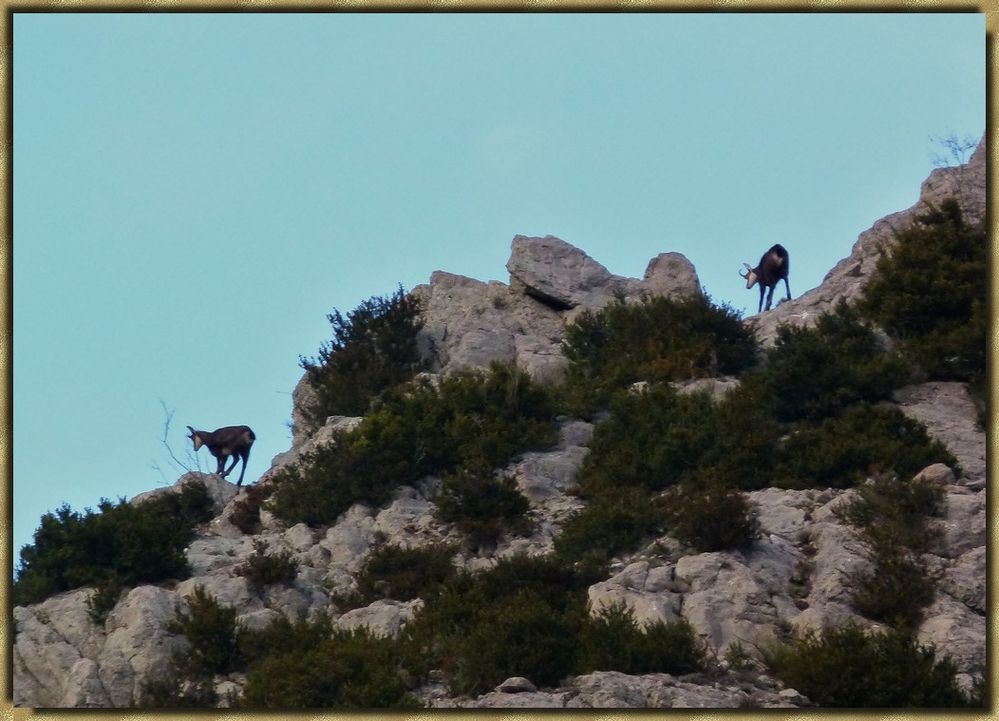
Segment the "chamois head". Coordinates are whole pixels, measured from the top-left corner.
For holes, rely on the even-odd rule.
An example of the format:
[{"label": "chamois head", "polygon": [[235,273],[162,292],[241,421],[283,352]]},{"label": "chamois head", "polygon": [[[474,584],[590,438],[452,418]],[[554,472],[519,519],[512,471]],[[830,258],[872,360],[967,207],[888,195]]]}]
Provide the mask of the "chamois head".
[{"label": "chamois head", "polygon": [[[203,446],[207,447],[212,455],[218,460],[217,474],[224,478],[232,471],[239,459],[243,461],[240,477],[237,483],[237,487],[241,486],[247,462],[250,449],[255,439],[255,434],[247,425],[222,427],[211,432],[196,430],[187,425],[190,432],[189,437],[192,441],[196,452]],[[224,469],[225,462],[228,458],[232,458],[232,462],[228,469]]]}]

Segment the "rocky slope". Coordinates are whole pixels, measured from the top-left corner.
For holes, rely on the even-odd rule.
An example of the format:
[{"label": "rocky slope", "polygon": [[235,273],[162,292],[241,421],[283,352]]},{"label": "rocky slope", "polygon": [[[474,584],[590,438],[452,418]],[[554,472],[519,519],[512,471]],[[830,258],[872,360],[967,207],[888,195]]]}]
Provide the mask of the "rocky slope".
[{"label": "rocky slope", "polygon": [[[259,629],[277,618],[330,613],[339,627],[367,626],[379,633],[393,634],[418,611],[420,602],[379,601],[337,616],[330,596],[351,589],[367,553],[384,543],[416,548],[458,539],[457,532],[434,519],[432,499],[439,479],[397,489],[391,502],[378,509],[357,503],[330,528],[286,527],[264,511],[262,532],[246,536],[230,522],[236,487],[210,474],[187,474],[205,480],[219,511],[186,550],[193,576],[179,583],[135,587],[122,597],[101,626],[94,625],[85,608],[91,588],[78,589],[14,611],[16,634],[13,646],[14,704],[35,707],[118,707],[135,705],[143,682],[163,675],[172,653],[187,643],[165,627],[196,585],[202,585],[221,602],[235,607],[243,624]],[[721,659],[731,645],[764,643],[786,629],[818,630],[851,622],[874,625],[853,611],[842,577],[869,564],[854,534],[832,511],[854,492],[833,490],[790,491],[769,488],[749,494],[759,513],[763,536],[746,552],[692,553],[667,535],[613,564],[610,575],[588,590],[592,610],[624,601],[640,620],[685,618]],[[425,323],[420,342],[436,373],[512,360],[541,380],[556,380],[567,364],[558,347],[567,323],[584,309],[600,307],[617,295],[633,300],[643,293],[677,295],[701,293],[695,269],[683,256],[668,252],[652,260],[643,279],[620,278],[563,240],[517,236],[513,242],[509,284],[482,282],[439,271],[414,291],[423,300]],[[944,515],[932,521],[944,531],[925,561],[941,578],[936,598],[919,630],[919,638],[954,658],[965,686],[985,667],[986,543],[985,438],[963,384],[928,383],[899,390],[894,400],[905,413],[919,420],[956,455],[965,473],[958,481],[946,466],[934,465],[923,472],[946,490]],[[711,677],[603,672],[572,678],[556,689],[537,689],[529,679],[512,679],[479,698],[452,697],[441,683],[429,683],[416,693],[429,706],[549,708],[622,707],[801,707],[809,701],[764,673],[729,670]],[[967,166],[933,171],[915,207],[876,222],[818,288],[754,319],[763,339],[772,339],[777,322],[806,322],[841,297],[854,298],[869,277],[879,250],[925,204],[957,191],[968,213],[984,213],[984,147],[980,147]],[[453,562],[469,570],[490,566],[498,556],[547,553],[562,523],[582,505],[571,493],[593,431],[591,423],[566,418],[556,447],[518,457],[507,469],[531,503],[532,536],[505,541],[486,556],[460,551]],[[251,555],[255,540],[291,553],[299,568],[294,582],[257,592],[235,570]],[[359,419],[332,417],[321,428],[309,427],[298,411],[309,392],[303,381],[295,391],[293,448],[277,457],[258,482]],[[246,679],[236,674],[215,679],[220,696],[239,689]],[[733,381],[716,379],[698,383],[723,394]],[[176,492],[179,484],[132,499],[137,504],[152,494]]]}]

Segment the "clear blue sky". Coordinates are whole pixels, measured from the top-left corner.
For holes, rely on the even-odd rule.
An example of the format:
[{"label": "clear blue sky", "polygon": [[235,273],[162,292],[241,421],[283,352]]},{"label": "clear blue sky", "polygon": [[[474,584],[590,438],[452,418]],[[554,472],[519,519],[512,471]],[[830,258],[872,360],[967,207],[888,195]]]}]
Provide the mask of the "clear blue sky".
[{"label": "clear blue sky", "polygon": [[14,554],[29,541],[41,514],[66,501],[76,509],[161,486],[178,478],[160,442],[165,406],[175,410],[169,443],[182,456],[187,424],[206,429],[245,422],[258,432],[246,477],[253,482],[289,444],[290,394],[300,376],[299,355],[313,356],[330,334],[326,313],[352,310],[361,300],[425,282],[435,269],[504,282],[512,236],[557,234],[621,275],[641,276],[650,257],[668,250],[686,254],[713,299],[754,311],[757,297],[736,274],[776,241],[792,253],[791,291],[796,296],[813,287],[876,218],[912,205],[939,149],[929,135],[981,135],[985,126],[985,20],[977,14],[580,14],[35,14],[14,12]]}]

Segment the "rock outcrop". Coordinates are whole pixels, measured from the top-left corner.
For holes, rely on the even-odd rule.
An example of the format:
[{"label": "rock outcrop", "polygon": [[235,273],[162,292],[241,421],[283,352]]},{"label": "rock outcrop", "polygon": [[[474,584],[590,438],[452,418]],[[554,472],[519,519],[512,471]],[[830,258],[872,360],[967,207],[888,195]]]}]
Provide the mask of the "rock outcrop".
[{"label": "rock outcrop", "polygon": [[[434,494],[441,480],[432,477],[398,489],[382,508],[356,503],[327,528],[287,527],[264,511],[260,533],[246,536],[230,521],[237,499],[235,486],[211,474],[187,474],[173,487],[140,495],[133,502],[176,491],[186,479],[204,480],[219,510],[185,551],[193,575],[179,583],[139,586],[125,593],[100,625],[86,612],[90,588],[77,589],[13,611],[14,702],[17,706],[90,708],[135,706],[144,683],[163,676],[173,654],[185,651],[185,640],[168,630],[168,623],[197,585],[236,610],[241,624],[261,629],[277,619],[327,616],[339,628],[366,626],[378,634],[393,635],[419,612],[421,601],[384,599],[340,614],[332,599],[357,589],[356,576],[370,552],[384,544],[413,548],[455,543],[454,565],[470,570],[487,568],[506,555],[549,553],[560,528],[584,503],[572,494],[594,430],[592,423],[562,418],[557,446],[517,457],[504,470],[530,502],[531,533],[525,537],[501,539],[495,548],[470,550],[455,529],[435,519]],[[739,552],[696,553],[665,535],[634,554],[615,559],[608,576],[588,589],[591,612],[623,603],[642,621],[686,619],[720,660],[732,649],[767,643],[789,630],[819,631],[849,623],[876,626],[853,611],[844,578],[870,567],[856,533],[840,521],[834,508],[852,497],[854,491],[765,489],[749,493],[764,533],[750,548]],[[488,366],[491,361],[515,362],[539,380],[558,380],[567,366],[560,347],[568,320],[620,297],[630,302],[644,295],[687,296],[701,292],[696,273],[684,256],[669,252],[653,258],[642,280],[615,276],[583,252],[554,237],[516,237],[508,265],[511,283],[483,282],[439,271],[413,292],[422,301],[425,324],[420,342],[436,373]],[[938,464],[922,472],[945,491],[944,512],[931,521],[941,533],[924,560],[941,581],[917,635],[953,658],[966,688],[985,664],[986,556],[985,437],[963,384],[925,383],[897,391],[894,401],[906,414],[918,420],[958,458],[963,475]],[[429,706],[443,708],[801,708],[810,702],[761,671],[729,670],[724,662],[715,677],[599,672],[567,679],[556,689],[538,689],[531,679],[513,678],[478,698],[453,696],[441,682],[431,680],[415,692]],[[984,212],[984,147],[978,148],[968,166],[933,171],[915,207],[876,222],[818,288],[753,319],[764,338],[772,339],[777,322],[809,322],[841,298],[854,298],[870,276],[880,248],[891,242],[893,232],[928,204],[956,191],[971,218]],[[299,412],[311,392],[303,379],[294,395],[292,448],[277,457],[258,483],[269,483],[272,474],[361,420],[332,416],[323,426],[309,428]],[[261,590],[251,586],[238,570],[254,552],[255,543],[291,556],[298,568],[293,580]],[[681,385],[680,391],[707,390],[718,399],[739,384],[734,378],[716,378]],[[246,678],[237,674],[215,679],[218,691],[238,693]]]}]

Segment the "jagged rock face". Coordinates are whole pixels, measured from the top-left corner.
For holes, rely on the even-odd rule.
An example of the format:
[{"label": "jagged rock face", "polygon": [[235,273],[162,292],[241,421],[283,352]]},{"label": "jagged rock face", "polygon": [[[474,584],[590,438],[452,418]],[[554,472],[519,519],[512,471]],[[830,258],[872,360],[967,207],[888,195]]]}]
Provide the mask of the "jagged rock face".
[{"label": "jagged rock face", "polygon": [[896,233],[910,225],[932,205],[939,205],[944,199],[956,197],[967,220],[976,221],[984,218],[986,206],[986,186],[985,141],[984,137],[968,162],[960,166],[935,169],[922,185],[919,199],[912,207],[880,219],[869,229],[860,234],[849,256],[839,261],[829,272],[819,286],[790,301],[781,302],[773,310],[764,312],[750,319],[764,345],[770,345],[775,341],[777,325],[782,324],[811,326],[823,312],[831,311],[841,299],[849,302],[858,299],[872,276],[882,250],[895,242]]}]

